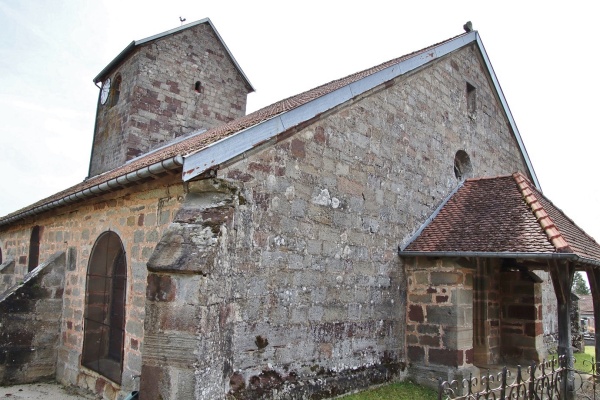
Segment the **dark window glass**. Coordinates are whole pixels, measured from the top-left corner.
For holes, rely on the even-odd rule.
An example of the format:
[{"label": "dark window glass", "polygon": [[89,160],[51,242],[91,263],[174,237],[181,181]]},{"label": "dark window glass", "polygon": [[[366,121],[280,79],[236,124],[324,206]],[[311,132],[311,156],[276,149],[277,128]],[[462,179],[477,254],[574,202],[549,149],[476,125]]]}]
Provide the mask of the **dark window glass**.
[{"label": "dark window glass", "polygon": [[116,105],[119,100],[120,94],[120,88],[122,81],[121,75],[117,75],[113,83],[111,88],[110,99],[109,99],[111,107],[115,105]]},{"label": "dark window glass", "polygon": [[456,152],[454,162],[454,171],[455,175],[458,180],[463,180],[468,178],[472,176],[473,170],[470,158],[468,154],[464,150],[460,150]]},{"label": "dark window glass", "polygon": [[467,99],[467,107],[468,113],[471,115],[475,115],[477,106],[476,101],[476,88],[472,85],[468,83],[467,82],[466,87]]},{"label": "dark window glass", "polygon": [[40,236],[41,236],[40,231],[40,226],[34,226],[31,233],[29,250],[28,265],[28,272],[30,272],[38,266],[39,262],[39,258]]},{"label": "dark window glass", "polygon": [[88,264],[84,337],[82,365],[103,375],[112,381],[121,384],[125,320],[126,268],[125,252],[119,236],[113,232],[105,232],[99,236],[95,244]]}]

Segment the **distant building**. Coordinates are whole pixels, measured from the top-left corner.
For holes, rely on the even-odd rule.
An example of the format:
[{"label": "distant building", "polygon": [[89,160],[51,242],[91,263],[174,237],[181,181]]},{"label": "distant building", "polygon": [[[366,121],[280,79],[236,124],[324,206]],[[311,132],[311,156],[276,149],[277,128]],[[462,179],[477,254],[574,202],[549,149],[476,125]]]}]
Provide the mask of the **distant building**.
[{"label": "distant building", "polygon": [[593,295],[579,295],[579,307],[581,322],[582,329],[586,332],[595,333],[594,307],[593,299]]}]

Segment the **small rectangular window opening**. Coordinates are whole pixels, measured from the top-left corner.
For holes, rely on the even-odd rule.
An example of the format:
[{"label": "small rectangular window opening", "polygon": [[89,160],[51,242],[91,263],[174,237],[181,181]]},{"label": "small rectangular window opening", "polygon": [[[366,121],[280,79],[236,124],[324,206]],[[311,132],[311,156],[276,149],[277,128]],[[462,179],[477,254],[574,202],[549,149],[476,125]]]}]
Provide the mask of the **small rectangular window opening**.
[{"label": "small rectangular window opening", "polygon": [[476,89],[474,86],[467,82],[466,84],[467,106],[467,110],[470,115],[474,115],[476,112]]}]

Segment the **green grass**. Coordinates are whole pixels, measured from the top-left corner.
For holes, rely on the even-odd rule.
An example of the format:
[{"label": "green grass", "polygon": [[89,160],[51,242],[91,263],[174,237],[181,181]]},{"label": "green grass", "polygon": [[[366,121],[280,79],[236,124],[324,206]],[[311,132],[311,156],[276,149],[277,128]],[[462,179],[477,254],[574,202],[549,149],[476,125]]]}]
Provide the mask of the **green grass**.
[{"label": "green grass", "polygon": [[585,353],[574,353],[574,357],[575,361],[574,366],[575,369],[586,373],[592,373],[592,359],[596,360],[595,354],[595,350],[594,346],[585,346]]},{"label": "green grass", "polygon": [[437,392],[429,388],[422,387],[410,382],[402,382],[388,385],[347,396],[341,397],[345,400],[428,400],[435,400],[437,397]]}]

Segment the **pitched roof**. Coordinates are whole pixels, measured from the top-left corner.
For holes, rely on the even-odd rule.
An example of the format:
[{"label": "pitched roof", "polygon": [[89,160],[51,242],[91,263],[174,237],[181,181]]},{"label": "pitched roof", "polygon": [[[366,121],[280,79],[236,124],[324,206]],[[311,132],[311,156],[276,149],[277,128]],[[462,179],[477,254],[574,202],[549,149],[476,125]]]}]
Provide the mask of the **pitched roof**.
[{"label": "pitched roof", "polygon": [[182,178],[186,181],[192,179],[202,173],[221,164],[283,132],[390,80],[421,67],[460,48],[473,43],[477,44],[487,68],[528,168],[528,172],[538,187],[537,179],[518,130],[505,100],[477,31],[471,31],[365,70],[328,83],[278,102],[247,115],[199,134],[192,134],[187,139],[167,145],[162,148],[139,157],[118,168],[90,178],[81,183],[6,216],[0,219],[0,226],[56,207],[128,185],[129,177],[133,175],[134,180],[144,179],[149,176],[148,170],[160,171],[165,164],[170,169],[180,168],[183,163]]},{"label": "pitched roof", "polygon": [[593,314],[594,310],[593,300],[593,296],[591,295],[579,295],[579,306],[580,314]]},{"label": "pitched roof", "polygon": [[600,245],[580,228],[549,200],[520,172],[512,175],[490,178],[470,179],[466,181],[453,192],[402,250],[400,255],[429,255],[442,256],[475,255],[485,257],[513,257],[570,258],[600,266]]},{"label": "pitched roof", "polygon": [[103,80],[112,70],[115,67],[131,54],[136,48],[146,44],[181,32],[201,24],[208,24],[212,29],[229,56],[235,66],[244,79],[251,92],[256,91],[245,74],[235,59],[218,32],[212,22],[209,18],[204,18],[158,34],[142,39],[133,41],[112,60],[93,80],[94,84]]}]

